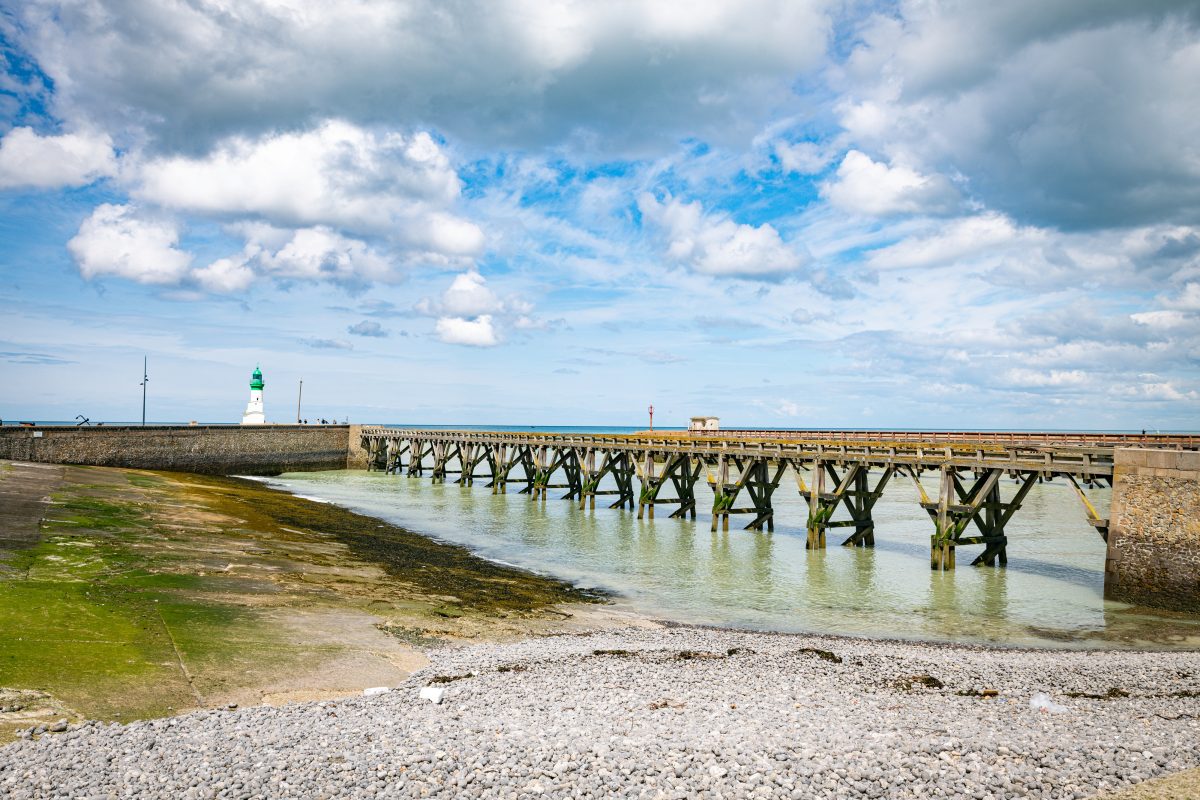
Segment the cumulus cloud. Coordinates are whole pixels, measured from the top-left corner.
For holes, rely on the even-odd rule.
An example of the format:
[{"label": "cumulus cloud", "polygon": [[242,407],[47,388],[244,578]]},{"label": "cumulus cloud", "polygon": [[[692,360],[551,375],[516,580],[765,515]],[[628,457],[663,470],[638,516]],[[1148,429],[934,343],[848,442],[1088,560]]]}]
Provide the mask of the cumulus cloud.
[{"label": "cumulus cloud", "polygon": [[382,338],[387,337],[388,333],[379,322],[372,320],[363,320],[347,328],[348,334],[365,337]]},{"label": "cumulus cloud", "polygon": [[711,275],[759,278],[775,277],[798,271],[806,262],[797,247],[785,243],[776,229],[768,223],[757,226],[740,224],[722,214],[706,215],[699,201],[685,203],[673,197],[661,202],[648,192],[638,197],[638,207],[644,218],[659,229],[666,241],[666,254],[669,259],[699,273]]},{"label": "cumulus cloud", "polygon": [[367,244],[322,226],[291,231],[252,225],[243,229],[248,241],[241,252],[192,269],[193,255],[179,248],[180,230],[173,220],[147,215],[133,205],[103,204],[96,209],[67,245],[84,278],[112,275],[147,284],[192,286],[210,293],[229,294],[247,290],[260,275],[283,281],[327,281],[355,291],[374,282],[394,280],[397,276],[390,260]]},{"label": "cumulus cloud", "polygon": [[692,135],[725,140],[757,134],[754,119],[791,98],[790,87],[798,73],[819,66],[831,27],[826,0],[725,0],[682,6],[672,2],[532,3],[521,0],[473,0],[449,5],[435,0],[319,0],[298,13],[292,4],[258,0],[240,3],[235,12],[218,4],[97,4],[28,0],[21,12],[20,41],[57,85],[56,107],[60,115],[148,127],[159,143],[202,152],[220,138],[243,131],[296,129],[308,126],[314,107],[356,122],[404,123],[415,118],[475,143],[529,146],[583,135],[597,147],[635,149]]},{"label": "cumulus cloud", "polygon": [[83,186],[116,174],[117,164],[110,137],[100,133],[73,133],[54,136],[40,136],[29,127],[18,127],[9,131],[0,141],[0,189],[23,187],[46,189]]},{"label": "cumulus cloud", "polygon": [[441,298],[440,311],[448,316],[473,317],[496,312],[502,308],[502,302],[487,285],[486,279],[477,272],[471,271],[456,276]]},{"label": "cumulus cloud", "polygon": [[492,316],[486,314],[473,319],[467,319],[459,317],[444,317],[437,320],[435,327],[435,332],[438,338],[445,343],[479,347],[489,347],[497,345],[500,341],[494,326]]},{"label": "cumulus cloud", "polygon": [[890,166],[873,160],[862,152],[851,150],[844,157],[837,170],[836,179],[822,185],[822,194],[836,207],[849,213],[873,216],[886,216],[900,214],[947,214],[958,210],[961,204],[960,195],[949,180],[940,175],[926,176],[909,167],[901,165]]},{"label": "cumulus cloud", "polygon": [[176,225],[167,219],[143,218],[132,205],[103,204],[94,210],[67,245],[84,278],[89,279],[106,276],[117,276],[141,283],[164,285],[177,283],[184,278],[192,261],[191,255],[178,249],[179,234]]},{"label": "cumulus cloud", "polygon": [[362,241],[350,238],[323,226],[295,230],[283,245],[274,251],[263,249],[259,252],[257,260],[264,272],[277,278],[307,280],[327,280],[353,286],[388,279],[392,276],[391,265],[387,259]]},{"label": "cumulus cloud", "polygon": [[174,209],[233,218],[260,220],[280,228],[333,227],[350,233],[384,236],[405,244],[415,258],[448,261],[477,254],[483,246],[483,234],[475,224],[447,210],[459,197],[461,183],[443,148],[425,131],[410,135],[372,130],[330,119],[303,132],[271,133],[255,138],[236,136],[223,140],[206,156],[163,156],[147,160],[137,168],[133,195],[139,199]]},{"label": "cumulus cloud", "polygon": [[923,172],[960,175],[971,197],[1026,224],[1085,229],[1169,220],[1194,221],[1200,217],[1200,163],[1193,148],[1200,137],[1200,60],[1196,45],[1200,17],[1193,4],[1097,2],[924,3],[912,0],[901,3],[897,13],[875,14],[860,27],[857,47],[842,67],[837,86],[842,93],[839,116],[850,140]]},{"label": "cumulus cloud", "polygon": [[501,343],[504,330],[526,331],[544,329],[549,325],[532,317],[533,306],[516,295],[501,298],[488,286],[487,281],[478,271],[471,270],[456,276],[438,299],[425,297],[414,306],[416,313],[437,318],[435,332],[439,339],[447,343],[480,346],[491,346]]},{"label": "cumulus cloud", "polygon": [[237,256],[218,259],[206,266],[192,271],[191,278],[205,290],[213,293],[228,294],[244,291],[252,284],[255,278],[255,272],[249,265],[249,255],[244,253]]}]

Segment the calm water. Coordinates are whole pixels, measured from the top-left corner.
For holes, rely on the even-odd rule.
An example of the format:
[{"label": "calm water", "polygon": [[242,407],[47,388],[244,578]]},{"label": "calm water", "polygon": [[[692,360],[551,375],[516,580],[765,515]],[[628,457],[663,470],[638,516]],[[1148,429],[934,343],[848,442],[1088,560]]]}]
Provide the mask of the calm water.
[{"label": "calm water", "polygon": [[[743,531],[732,517],[730,532],[709,533],[710,518],[701,511],[695,522],[666,518],[673,508],[660,505],[656,520],[638,520],[634,512],[606,508],[613,498],[597,497],[597,510],[579,511],[573,502],[554,499],[541,503],[519,494],[493,495],[490,489],[377,473],[339,471],[289,474],[270,481],[273,485],[375,516],[446,541],[463,544],[487,558],[559,576],[583,586],[603,588],[615,593],[619,604],[645,614],[687,622],[767,630],[823,632],[865,636],[1037,646],[1173,648],[1200,648],[1200,617],[1150,612],[1102,600],[1105,544],[1086,520],[1071,487],[1061,481],[1035,486],[1009,525],[1008,567],[1000,569],[968,566],[980,547],[960,547],[957,571],[936,574],[929,569],[930,518],[917,504],[911,480],[893,480],[876,506],[876,548],[840,548],[841,529],[830,529],[827,551],[805,551],[806,507],[787,474],[775,494],[776,532]],[[712,495],[702,483],[696,486],[698,509],[710,507]],[[1107,489],[1089,492],[1103,515],[1108,506]],[[1002,490],[1008,498],[1015,487],[1007,480]],[[936,478],[925,486],[936,497]]]}]

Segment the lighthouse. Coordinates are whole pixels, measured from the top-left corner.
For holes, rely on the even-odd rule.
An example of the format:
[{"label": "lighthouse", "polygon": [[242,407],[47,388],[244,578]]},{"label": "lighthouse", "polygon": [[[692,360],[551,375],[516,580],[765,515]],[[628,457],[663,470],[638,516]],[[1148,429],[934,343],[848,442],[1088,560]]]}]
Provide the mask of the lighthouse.
[{"label": "lighthouse", "polygon": [[242,425],[265,424],[263,397],[264,382],[260,367],[257,365],[251,376],[250,387],[250,399],[243,415]]}]

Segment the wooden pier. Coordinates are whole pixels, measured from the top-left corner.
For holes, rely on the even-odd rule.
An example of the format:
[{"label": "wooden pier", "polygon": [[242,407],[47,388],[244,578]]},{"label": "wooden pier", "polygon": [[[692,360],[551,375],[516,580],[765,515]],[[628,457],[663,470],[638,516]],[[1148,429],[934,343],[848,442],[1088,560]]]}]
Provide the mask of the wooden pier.
[{"label": "wooden pier", "polygon": [[[845,528],[842,546],[871,547],[875,542],[874,506],[891,480],[909,481],[931,520],[931,567],[935,570],[954,570],[958,546],[979,546],[972,565],[1005,565],[1007,558],[1005,529],[1035,483],[1061,479],[1073,488],[1085,518],[1107,542],[1109,523],[1086,494],[1092,487],[1113,485],[1115,448],[1122,445],[1184,450],[1200,448],[1200,436],[1006,433],[1002,434],[926,432],[848,431],[741,431],[714,433],[680,432],[601,435],[364,428],[360,434],[369,469],[419,476],[428,472],[434,482],[483,483],[495,493],[507,493],[510,486],[543,502],[553,489],[582,508],[595,508],[598,495],[612,497],[609,507],[636,509],[639,518],[654,518],[656,507],[669,507],[673,517],[697,517],[696,483],[704,476],[712,492],[711,530],[728,530],[731,518],[741,515],[748,530],[774,530],[773,494],[788,475],[807,502],[807,548],[824,549],[828,531]],[[615,488],[600,489],[606,476]]]}]

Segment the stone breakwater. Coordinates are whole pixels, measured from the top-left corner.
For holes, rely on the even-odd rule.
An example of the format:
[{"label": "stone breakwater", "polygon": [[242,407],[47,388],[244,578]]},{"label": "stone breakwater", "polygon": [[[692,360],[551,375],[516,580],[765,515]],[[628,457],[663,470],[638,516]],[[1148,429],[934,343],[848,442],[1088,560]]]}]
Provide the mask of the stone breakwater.
[{"label": "stone breakwater", "polygon": [[[1200,764],[1200,653],[1022,651],[673,628],[559,636],[433,652],[431,666],[387,694],[328,702],[212,711],[121,726],[88,724],[0,748],[0,794],[9,797],[532,797],[1014,797],[1081,798]],[[432,685],[446,689],[440,705],[417,699],[420,688]],[[1043,692],[1051,699],[1037,708],[1029,701]]]},{"label": "stone breakwater", "polygon": [[357,443],[359,426],[337,425],[175,425],[79,427],[59,426],[22,427],[7,425],[0,428],[0,460],[135,468],[225,475],[232,474],[272,475],[284,472],[344,469],[360,466]]}]

